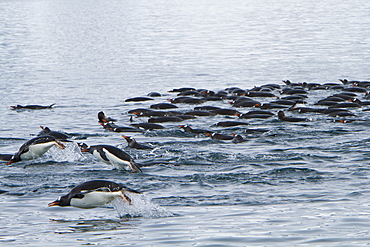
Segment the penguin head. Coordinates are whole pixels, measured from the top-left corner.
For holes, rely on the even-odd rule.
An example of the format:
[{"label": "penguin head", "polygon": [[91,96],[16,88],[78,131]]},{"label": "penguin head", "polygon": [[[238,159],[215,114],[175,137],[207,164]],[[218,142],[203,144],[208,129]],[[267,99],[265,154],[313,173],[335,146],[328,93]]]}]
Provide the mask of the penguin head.
[{"label": "penguin head", "polygon": [[48,204],[49,208],[51,206],[71,206],[70,204],[70,200],[68,196],[66,195],[67,196],[62,196],[60,197],[55,201]]},{"label": "penguin head", "polygon": [[20,155],[13,155],[9,161],[8,161],[7,165],[11,165],[12,163],[21,161]]}]

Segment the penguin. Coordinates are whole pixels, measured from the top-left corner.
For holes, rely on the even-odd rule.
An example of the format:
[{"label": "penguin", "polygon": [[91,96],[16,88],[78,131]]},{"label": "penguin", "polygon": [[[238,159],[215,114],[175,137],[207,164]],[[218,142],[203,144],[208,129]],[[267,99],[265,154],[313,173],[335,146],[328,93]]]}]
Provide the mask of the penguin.
[{"label": "penguin", "polygon": [[183,128],[185,132],[195,134],[210,134],[214,133],[213,131],[201,129],[194,129],[192,128],[188,125],[180,125],[177,127]]},{"label": "penguin", "polygon": [[126,139],[127,142],[129,147],[137,149],[152,149],[152,147],[144,145],[139,143],[132,137],[127,136],[123,135],[121,136]]},{"label": "penguin", "polygon": [[122,198],[131,205],[131,199],[126,194],[127,192],[131,193],[142,194],[135,190],[126,187],[121,184],[116,183],[111,181],[103,180],[91,180],[78,185],[72,189],[69,193],[65,195],[60,197],[55,201],[48,204],[49,207],[54,206],[71,206],[81,208],[92,208],[96,207],[103,206],[111,202],[115,198]]},{"label": "penguin", "polygon": [[100,111],[98,114],[98,119],[99,121],[97,122],[102,123],[106,123],[118,121],[115,119],[113,119],[109,117],[106,117],[103,111]]},{"label": "penguin", "polygon": [[22,160],[27,160],[36,158],[42,155],[48,151],[51,147],[55,145],[64,150],[65,146],[61,143],[53,136],[46,135],[48,136],[42,136],[36,137],[30,140],[25,143],[19,148],[18,152],[14,154],[7,164],[9,165],[15,162],[21,161]]},{"label": "penguin", "polygon": [[184,115],[199,116],[214,116],[217,114],[212,112],[200,110],[192,110],[194,111],[189,111],[185,113],[184,114]]},{"label": "penguin", "polygon": [[156,104],[150,105],[150,108],[153,109],[172,109],[177,108],[179,107],[175,105],[170,103],[158,103]]},{"label": "penguin", "polygon": [[234,136],[230,135],[231,136],[227,135],[215,133],[211,133],[213,134],[206,133],[206,135],[211,137],[211,139],[218,140],[233,140],[234,138]]},{"label": "penguin", "polygon": [[37,105],[29,105],[21,106],[23,105],[10,106],[11,108],[15,110],[24,109],[36,110],[45,109],[49,109],[56,104],[52,104],[47,106]]},{"label": "penguin", "polygon": [[147,94],[147,96],[152,97],[161,97],[162,95],[158,92],[151,92]]},{"label": "penguin", "polygon": [[153,98],[147,97],[135,97],[127,99],[126,98],[125,102],[135,102],[146,101],[153,100]]},{"label": "penguin", "polygon": [[100,126],[101,125],[106,129],[113,132],[142,132],[142,130],[137,128],[130,127],[124,126],[119,126],[113,123],[104,123],[100,122]]},{"label": "penguin", "polygon": [[301,118],[289,117],[285,116],[285,113],[283,111],[279,111],[278,114],[278,118],[283,121],[292,122],[297,122],[310,121],[306,118]]},{"label": "penguin", "polygon": [[109,163],[113,165],[117,165],[121,168],[125,169],[125,166],[129,166],[133,172],[142,172],[138,164],[134,161],[130,155],[121,149],[118,148],[114,146],[108,145],[96,145],[88,147],[85,143],[79,144],[81,148],[81,152],[88,152],[92,154],[98,159],[106,163]]},{"label": "penguin", "polygon": [[231,134],[234,138],[233,137],[232,142],[237,143],[239,143],[244,142],[249,140],[247,139],[245,139],[242,135],[238,134],[239,135]]},{"label": "penguin", "polygon": [[54,136],[56,139],[61,140],[66,140],[70,137],[69,136],[63,133],[57,131],[53,131],[49,129],[51,128],[41,126],[39,127],[43,130],[39,133],[40,136],[41,134],[41,136],[46,134],[47,135]]},{"label": "penguin", "polygon": [[173,122],[179,122],[185,120],[179,117],[173,117],[165,116],[163,117],[153,117],[148,119],[148,123],[156,123]]},{"label": "penguin", "polygon": [[130,124],[130,125],[135,127],[136,128],[144,130],[149,130],[160,129],[164,129],[164,126],[158,124],[152,123],[140,123],[136,124]]},{"label": "penguin", "polygon": [[221,127],[231,127],[243,125],[249,125],[249,123],[237,121],[222,121],[220,122],[219,122],[215,124],[214,125],[214,126]]}]

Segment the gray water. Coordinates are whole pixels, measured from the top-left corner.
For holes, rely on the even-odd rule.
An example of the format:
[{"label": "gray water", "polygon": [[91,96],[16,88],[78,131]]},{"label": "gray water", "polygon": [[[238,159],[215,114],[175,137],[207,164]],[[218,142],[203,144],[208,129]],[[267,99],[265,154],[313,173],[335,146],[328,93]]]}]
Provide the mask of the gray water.
[{"label": "gray water", "polygon": [[[118,120],[118,125],[130,125],[128,110],[147,107],[174,97],[168,90],[185,86],[218,90],[233,86],[247,89],[267,83],[281,83],[287,79],[296,82],[338,83],[338,79],[370,80],[370,2],[358,0],[350,1],[207,1],[113,1],[1,0],[0,5],[0,50],[1,122],[0,153],[15,153],[24,142],[38,134],[40,125],[68,133],[73,141],[65,150],[51,149],[43,157],[6,166],[6,162],[1,163],[0,188],[9,192],[0,195],[0,245],[48,246],[52,243],[62,246],[96,245],[107,246],[341,246],[361,246],[370,243],[369,185],[369,112],[353,109],[358,121],[346,124],[333,122],[333,118],[319,114],[304,114],[312,121],[303,123],[290,123],[279,121],[276,116],[266,120],[246,120],[252,128],[269,128],[269,133],[244,135],[249,141],[237,144],[183,133],[176,123],[165,123],[165,129],[140,133],[118,133],[105,131],[97,122],[97,113],[101,111]],[[134,198],[134,207],[116,205],[88,210],[68,207],[47,207],[48,203],[65,194],[75,185],[91,179],[105,179],[122,183],[144,194]],[[82,141],[90,145],[101,144],[118,145],[140,162],[164,161],[160,164],[143,168],[143,175],[118,170],[78,151],[74,143]],[[233,120],[238,117],[215,116],[184,121],[194,127],[212,129],[222,133],[244,133],[244,128],[214,128],[209,126],[219,121]],[[151,151],[128,149],[122,134],[134,136],[139,142],[156,147]],[[13,111],[9,106],[31,104],[48,105],[55,103],[53,109],[33,111]],[[125,99],[136,96],[144,96],[153,90],[164,95],[149,102],[127,103]],[[337,91],[309,91],[308,106]],[[215,106],[230,107],[225,101],[207,103]],[[195,106],[180,104],[180,110],[190,110]],[[146,118],[134,118],[137,123]],[[260,98],[264,103],[272,99]]]}]

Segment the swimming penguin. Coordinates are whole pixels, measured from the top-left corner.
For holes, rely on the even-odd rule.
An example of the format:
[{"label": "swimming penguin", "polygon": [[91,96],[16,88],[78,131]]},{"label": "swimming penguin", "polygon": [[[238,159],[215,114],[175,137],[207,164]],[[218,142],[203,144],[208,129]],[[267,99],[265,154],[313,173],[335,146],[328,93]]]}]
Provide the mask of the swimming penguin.
[{"label": "swimming penguin", "polygon": [[249,125],[249,124],[245,122],[235,121],[223,121],[219,122],[215,124],[214,125],[214,126],[221,127],[231,127],[243,125]]},{"label": "swimming penguin", "polygon": [[106,205],[106,204],[111,202],[115,197],[122,198],[130,204],[131,200],[126,194],[127,192],[132,193],[141,194],[140,192],[133,190],[122,185],[111,181],[103,180],[91,180],[83,183],[73,188],[68,194],[61,197],[55,201],[48,204],[48,206],[70,206],[82,208],[92,208]]},{"label": "swimming penguin", "polygon": [[148,97],[135,97],[127,99],[126,98],[125,102],[135,102],[146,101],[153,100],[152,98]]},{"label": "swimming penguin", "polygon": [[105,123],[114,122],[118,120],[108,117],[106,117],[103,111],[100,111],[98,114],[98,119],[99,121],[97,122],[101,123]]},{"label": "swimming penguin", "polygon": [[154,104],[149,107],[152,109],[172,109],[177,108],[179,107],[175,105],[170,103],[156,103],[158,104]]},{"label": "swimming penguin", "polygon": [[278,118],[283,121],[292,122],[297,122],[310,121],[306,118],[301,118],[289,117],[285,116],[285,113],[283,111],[279,111],[278,114]]},{"label": "swimming penguin", "polygon": [[137,124],[130,124],[130,125],[135,127],[139,129],[146,130],[163,129],[164,129],[164,126],[158,124],[152,123],[139,123]]},{"label": "swimming penguin", "polygon": [[211,139],[220,140],[233,140],[234,138],[234,136],[230,135],[219,134],[217,133],[211,133],[213,134],[206,133],[206,135],[211,137]]},{"label": "swimming penguin", "polygon": [[127,136],[123,135],[121,136],[126,139],[127,142],[129,147],[137,149],[152,149],[152,147],[144,145],[139,143],[132,137]]},{"label": "swimming penguin", "polygon": [[51,136],[47,135],[49,136],[44,136],[36,137],[28,141],[21,146],[16,154],[14,154],[7,164],[9,165],[15,162],[17,162],[23,160],[27,160],[36,158],[42,155],[46,152],[53,146],[55,145],[62,149],[66,148],[63,144],[58,141],[55,137]]},{"label": "swimming penguin", "polygon": [[239,143],[244,142],[249,140],[247,139],[246,139],[242,136],[240,134],[236,135],[234,134],[230,134],[234,137],[232,141],[232,142],[237,143]]},{"label": "swimming penguin", "polygon": [[49,109],[56,104],[52,104],[47,106],[37,105],[29,105],[21,106],[23,105],[10,106],[11,108],[15,110],[24,109],[36,110],[45,109]]},{"label": "swimming penguin", "polygon": [[63,133],[57,131],[53,131],[49,129],[51,128],[41,126],[39,127],[43,130],[38,134],[42,136],[43,135],[47,135],[54,136],[56,139],[61,140],[66,140],[70,137],[69,136]]},{"label": "swimming penguin", "polygon": [[113,132],[142,132],[142,130],[141,129],[125,126],[119,126],[114,123],[106,123],[100,122],[100,126],[101,125],[106,129]]},{"label": "swimming penguin", "polygon": [[213,131],[201,129],[194,129],[192,128],[188,125],[179,125],[180,128],[184,129],[184,131],[189,133],[196,134],[210,134],[214,133]]},{"label": "swimming penguin", "polygon": [[121,168],[125,169],[125,166],[129,166],[133,172],[142,172],[139,166],[132,158],[129,154],[118,148],[114,146],[108,145],[96,145],[88,147],[85,143],[79,144],[81,148],[81,152],[88,152],[92,154],[97,158],[102,161],[106,163],[109,163],[113,165],[117,165]]}]

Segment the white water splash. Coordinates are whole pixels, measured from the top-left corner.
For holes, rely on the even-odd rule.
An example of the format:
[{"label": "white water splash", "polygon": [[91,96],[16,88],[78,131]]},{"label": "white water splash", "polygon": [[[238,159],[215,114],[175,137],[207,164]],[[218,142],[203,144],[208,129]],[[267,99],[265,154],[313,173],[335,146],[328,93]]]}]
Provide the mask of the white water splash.
[{"label": "white water splash", "polygon": [[170,217],[175,215],[164,208],[158,205],[151,202],[150,198],[145,197],[144,195],[138,194],[130,194],[129,196],[131,200],[131,204],[129,204],[123,199],[118,197],[113,200],[110,204],[115,208],[120,218],[127,217],[127,218],[134,217],[156,218],[161,217]]},{"label": "white water splash", "polygon": [[78,145],[74,142],[67,142],[63,143],[66,147],[63,149],[61,149],[55,146],[50,149],[47,153],[48,156],[53,160],[57,162],[65,162],[63,161],[70,162],[74,162],[79,160],[84,157],[83,156]]}]

